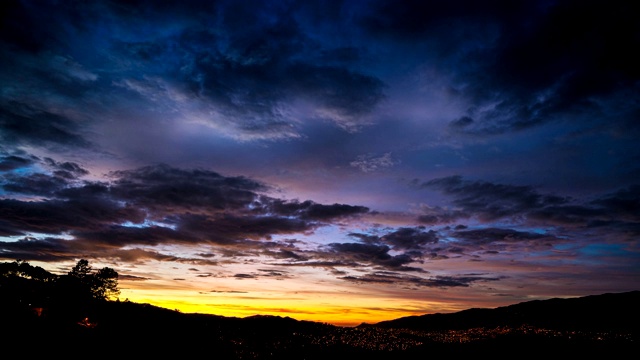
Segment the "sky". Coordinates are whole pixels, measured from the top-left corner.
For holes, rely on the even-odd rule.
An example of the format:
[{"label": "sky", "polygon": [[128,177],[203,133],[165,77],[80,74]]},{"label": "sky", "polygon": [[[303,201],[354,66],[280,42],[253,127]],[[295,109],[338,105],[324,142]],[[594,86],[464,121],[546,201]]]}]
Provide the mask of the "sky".
[{"label": "sky", "polygon": [[177,310],[228,316],[275,315],[347,326],[417,315],[503,306],[536,299],[563,298],[640,290],[640,52],[640,24],[630,1],[482,1],[316,0],[232,1],[7,1],[0,3],[0,262],[24,261],[64,275],[82,258],[95,268],[110,267],[119,273],[120,298]]}]

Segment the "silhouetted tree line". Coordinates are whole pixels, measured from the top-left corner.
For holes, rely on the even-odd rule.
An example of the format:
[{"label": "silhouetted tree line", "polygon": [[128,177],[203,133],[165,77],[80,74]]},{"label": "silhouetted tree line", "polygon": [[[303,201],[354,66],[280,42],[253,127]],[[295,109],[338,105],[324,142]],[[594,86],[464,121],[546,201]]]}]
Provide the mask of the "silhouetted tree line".
[{"label": "silhouetted tree line", "polygon": [[117,298],[120,293],[118,286],[118,272],[108,267],[94,270],[86,259],[81,259],[66,275],[56,275],[22,260],[0,264],[0,313],[5,322],[13,320],[22,324],[36,318],[64,319],[68,321],[80,321],[86,318],[96,304]]}]

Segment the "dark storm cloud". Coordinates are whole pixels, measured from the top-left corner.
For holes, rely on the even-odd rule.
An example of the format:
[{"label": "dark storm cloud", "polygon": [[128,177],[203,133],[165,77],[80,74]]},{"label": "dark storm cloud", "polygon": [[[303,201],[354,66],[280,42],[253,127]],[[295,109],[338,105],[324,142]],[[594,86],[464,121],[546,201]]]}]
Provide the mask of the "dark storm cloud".
[{"label": "dark storm cloud", "polygon": [[640,193],[638,184],[603,195],[593,200],[574,205],[552,206],[532,211],[528,216],[533,220],[556,225],[571,227],[575,229],[580,229],[603,238],[613,238],[626,241],[636,241],[640,230]]},{"label": "dark storm cloud", "polygon": [[549,235],[522,231],[518,231],[513,229],[493,228],[486,228],[482,229],[476,229],[472,230],[456,231],[452,236],[466,241],[470,243],[478,245],[487,244],[495,242],[524,242],[543,239],[549,239]]},{"label": "dark storm cloud", "polygon": [[87,148],[91,145],[79,132],[79,125],[74,121],[64,116],[35,108],[29,105],[13,102],[7,103],[1,100],[0,105],[0,138],[5,144],[18,145],[22,145],[43,146],[52,148],[67,147],[71,146]]},{"label": "dark storm cloud", "polygon": [[18,169],[28,167],[35,163],[34,159],[24,157],[15,155],[0,156],[0,172],[4,172]]},{"label": "dark storm cloud", "polygon": [[[53,244],[69,246],[57,250],[62,257],[65,251],[97,251],[117,257],[125,256],[120,250],[132,245],[151,246],[170,244],[192,245],[205,244],[217,246],[222,255],[230,257],[262,254],[273,258],[306,261],[318,253],[298,251],[293,240],[283,242],[271,241],[274,235],[305,233],[327,224],[332,220],[355,216],[367,211],[364,207],[343,204],[325,205],[309,201],[302,202],[273,199],[261,193],[269,188],[249,178],[224,176],[215,172],[196,169],[185,170],[162,165],[145,167],[111,173],[111,182],[79,181],[74,177],[87,174],[85,169],[75,163],[47,159],[43,161],[56,175],[33,172],[23,176],[6,172],[2,190],[28,196],[37,195],[43,198],[36,201],[13,199],[0,199],[0,235],[5,236],[18,236],[33,237],[29,242],[0,242],[0,247],[8,258],[13,254],[24,254],[23,250],[40,246],[43,252]],[[393,256],[381,254],[373,260],[382,266],[401,267],[412,259],[405,255]],[[53,238],[39,239],[44,234],[72,237],[64,242]],[[150,256],[132,253],[126,256]],[[60,170],[65,172],[64,176],[56,176]],[[278,211],[271,208],[275,203]]]},{"label": "dark storm cloud", "polygon": [[[545,207],[563,205],[571,200],[562,196],[540,194],[532,186],[525,186],[502,184],[497,184],[489,182],[464,180],[461,176],[451,176],[443,178],[435,179],[422,183],[419,187],[437,189],[446,194],[453,196],[453,204],[461,208],[464,213],[468,213],[478,217],[483,220],[489,221],[507,217],[522,215]],[[458,217],[451,217],[452,221]],[[426,215],[433,216],[431,213]]]},{"label": "dark storm cloud", "polygon": [[73,233],[78,242],[82,242],[93,245],[114,248],[121,248],[130,245],[148,245],[153,246],[161,244],[191,244],[198,243],[200,240],[187,233],[160,226],[151,226],[141,227],[112,225],[101,228],[95,230],[79,231]]},{"label": "dark storm cloud", "polygon": [[73,259],[83,252],[78,242],[70,242],[66,240],[57,238],[51,238],[37,239],[26,237],[14,242],[0,242],[0,247],[3,251],[3,257],[17,259],[24,259],[42,261],[61,261]]},{"label": "dark storm cloud", "polygon": [[185,232],[197,237],[203,241],[210,241],[216,243],[232,243],[239,239],[270,239],[272,235],[281,234],[289,234],[301,232],[312,229],[312,225],[302,220],[282,217],[266,216],[253,216],[249,215],[237,216],[228,214],[223,216],[213,218],[199,215],[185,215],[175,219],[169,219],[171,223],[175,224],[181,232]]},{"label": "dark storm cloud", "polygon": [[351,129],[360,123],[359,116],[369,113],[383,97],[381,81],[371,76],[358,72],[356,50],[349,50],[349,56],[344,56],[344,49],[334,47],[331,43],[312,34],[307,34],[296,15],[306,7],[304,3],[278,4],[267,5],[262,2],[251,2],[252,6],[242,3],[226,3],[217,8],[224,30],[215,34],[209,33],[185,31],[180,38],[179,45],[193,54],[188,63],[182,64],[182,80],[195,96],[210,100],[223,112],[243,120],[238,126],[246,132],[268,131],[271,126],[287,128],[289,121],[280,114],[285,101],[299,99],[311,101],[317,106],[337,113],[331,119],[344,128]]},{"label": "dark storm cloud", "polygon": [[[22,169],[22,172],[11,172],[4,174],[0,174],[1,183],[0,188],[7,192],[19,194],[60,197],[67,197],[61,193],[67,188],[73,185],[73,180],[77,180],[77,178],[88,174],[89,172],[76,163],[70,162],[57,162],[49,157],[42,160],[32,155],[28,155],[29,157],[20,157],[13,155],[5,158],[4,162],[0,164],[5,164],[8,170]],[[34,172],[38,165],[42,165],[51,169],[52,175],[39,172]]]},{"label": "dark storm cloud", "polygon": [[[383,80],[364,70],[362,55],[367,47],[346,46],[309,28],[309,17],[320,13],[333,14],[331,20],[340,21],[340,5],[302,2],[196,2],[178,3],[97,1],[89,3],[45,1],[18,1],[3,5],[0,45],[2,49],[0,79],[6,84],[0,104],[0,140],[18,146],[35,146],[60,151],[77,148],[98,149],[91,130],[109,116],[117,120],[137,118],[127,126],[142,127],[139,112],[150,109],[158,113],[195,112],[198,120],[209,123],[223,134],[239,139],[277,139],[301,136],[304,121],[327,120],[352,133],[371,122],[367,117],[385,97]],[[296,112],[293,103],[304,103],[305,112]],[[323,19],[316,26],[326,26]]]},{"label": "dark storm cloud", "polygon": [[419,287],[441,288],[458,287],[467,287],[476,282],[497,281],[501,279],[497,278],[492,278],[476,276],[437,276],[429,278],[425,278],[392,272],[381,271],[359,276],[349,276],[339,277],[341,279],[357,283],[372,283],[395,284],[404,286]]},{"label": "dark storm cloud", "polygon": [[[638,130],[636,119],[639,107],[632,99],[639,96],[638,84],[640,73],[636,65],[640,60],[640,56],[634,49],[640,45],[640,26],[633,15],[632,4],[627,1],[600,2],[594,1],[552,1],[536,2],[488,1],[480,2],[461,0],[443,2],[393,1],[372,1],[367,15],[362,20],[363,27],[376,36],[401,43],[408,43],[430,55],[440,72],[449,74],[452,80],[452,91],[470,100],[471,104],[466,116],[452,121],[451,129],[471,133],[499,133],[524,129],[548,122],[563,120],[569,114],[582,124],[597,115],[599,123],[613,122]],[[626,104],[616,109],[614,104]]]},{"label": "dark storm cloud", "polygon": [[602,208],[608,213],[617,218],[630,220],[640,222],[640,185],[633,185],[629,187],[604,196],[591,202],[591,204]]},{"label": "dark storm cloud", "polygon": [[421,228],[400,228],[395,231],[381,237],[381,241],[391,245],[393,249],[399,249],[406,250],[419,249],[428,244],[438,243],[438,238],[437,234],[434,230],[425,231]]},{"label": "dark storm cloud", "polygon": [[194,211],[203,210],[208,212],[243,208],[252,202],[257,195],[255,191],[267,190],[265,186],[250,179],[242,177],[226,177],[212,171],[204,170],[186,170],[170,167],[166,165],[158,165],[123,171],[117,171],[112,174],[115,179],[111,188],[113,196],[132,202],[152,210],[163,211]]},{"label": "dark storm cloud", "polygon": [[0,212],[3,216],[3,221],[6,227],[14,232],[23,233],[33,232],[49,234],[61,234],[67,232],[99,228],[106,224],[119,224],[127,221],[140,222],[144,217],[140,210],[129,207],[123,207],[115,202],[103,199],[92,198],[94,199],[68,200],[51,200],[35,202],[8,199],[0,200]]},{"label": "dark storm cloud", "polygon": [[68,179],[75,179],[82,176],[89,174],[89,172],[81,166],[76,163],[72,162],[58,162],[50,158],[45,158],[44,160],[47,165],[54,169],[54,175],[60,177]]},{"label": "dark storm cloud", "polygon": [[110,239],[101,243],[93,241],[75,240],[71,241],[66,239],[51,237],[40,238],[24,237],[24,238],[11,242],[0,243],[0,245],[3,250],[3,257],[14,259],[26,259],[49,262],[56,262],[86,257],[108,257],[124,261],[136,261],[142,259],[150,259],[158,261],[170,261],[195,263],[203,265],[208,265],[215,264],[215,262],[199,259],[182,259],[173,255],[166,255],[153,251],[138,249],[121,250],[117,245],[117,241],[109,243]]},{"label": "dark storm cloud", "polygon": [[577,225],[582,225],[601,224],[609,222],[614,223],[627,223],[630,225],[640,223],[640,194],[640,186],[636,185],[601,196],[594,200],[580,204],[560,206],[550,206],[542,209],[538,209],[531,212],[530,216],[535,219],[547,221],[554,224]]},{"label": "dark storm cloud", "polygon": [[368,207],[359,206],[355,206],[344,204],[337,204],[327,205],[319,204],[309,200],[301,202],[296,200],[288,201],[277,199],[262,198],[265,212],[271,212],[283,216],[295,216],[302,219],[322,221],[348,216],[352,216],[369,212]]},{"label": "dark storm cloud", "polygon": [[419,259],[415,259],[406,253],[397,255],[389,255],[390,247],[385,245],[380,245],[353,243],[332,243],[328,245],[331,251],[329,255],[335,255],[339,258],[348,259],[348,260],[393,269],[397,271],[415,271],[419,272],[424,271],[419,268],[406,266],[408,263],[419,262]]},{"label": "dark storm cloud", "polygon": [[31,195],[41,195],[50,196],[65,188],[68,184],[66,180],[61,178],[40,173],[35,173],[27,175],[19,175],[11,174],[3,176],[4,183],[2,187],[5,191],[15,193]]},{"label": "dark storm cloud", "polygon": [[470,217],[471,213],[464,210],[454,209],[449,209],[437,206],[431,207],[423,206],[421,209],[421,215],[419,215],[417,219],[420,223],[432,225],[439,224],[450,223],[455,222],[461,219],[466,219]]},{"label": "dark storm cloud", "polygon": [[[506,219],[533,226],[558,226],[580,232],[582,237],[596,235],[602,237],[616,236],[620,239],[633,240],[634,235],[638,232],[640,221],[639,211],[640,207],[640,186],[634,185],[598,196],[594,200],[576,199],[540,193],[531,186],[521,186],[466,180],[459,176],[452,176],[428,181],[418,185],[423,188],[433,188],[452,197],[452,203],[457,208],[452,210],[437,207],[425,209],[426,214],[418,218],[424,223],[448,223],[464,218],[476,218],[484,222]],[[456,236],[484,243],[499,239],[508,240],[532,240],[544,236],[539,234],[492,228],[494,229],[457,231]],[[554,243],[561,238],[554,238]],[[450,216],[453,212],[458,216]]]},{"label": "dark storm cloud", "polygon": [[390,245],[393,250],[421,250],[426,245],[438,243],[438,233],[432,230],[425,231],[424,227],[411,228],[407,227],[401,227],[382,236],[369,235],[356,233],[354,233],[348,235],[360,239],[363,243],[368,244],[379,245],[383,244]]}]

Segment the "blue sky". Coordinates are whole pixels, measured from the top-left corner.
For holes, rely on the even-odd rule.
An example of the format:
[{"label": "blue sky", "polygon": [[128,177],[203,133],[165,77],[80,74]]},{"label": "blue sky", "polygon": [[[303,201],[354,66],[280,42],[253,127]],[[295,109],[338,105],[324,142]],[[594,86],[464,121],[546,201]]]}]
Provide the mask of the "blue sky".
[{"label": "blue sky", "polygon": [[636,52],[640,31],[629,2],[621,1],[180,1],[93,1],[4,1],[0,26],[0,257],[6,261],[22,259],[55,271],[66,271],[80,258],[118,270],[124,297],[194,311],[239,315],[274,313],[344,324],[432,312],[504,305],[531,299],[578,296],[639,289],[640,183],[639,56]]}]

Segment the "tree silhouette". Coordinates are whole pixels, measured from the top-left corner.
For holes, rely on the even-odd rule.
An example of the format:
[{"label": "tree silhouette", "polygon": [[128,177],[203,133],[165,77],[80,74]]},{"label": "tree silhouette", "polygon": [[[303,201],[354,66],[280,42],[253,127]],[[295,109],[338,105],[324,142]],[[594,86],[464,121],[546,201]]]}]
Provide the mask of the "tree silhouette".
[{"label": "tree silhouette", "polygon": [[84,259],[80,259],[77,263],[68,273],[68,275],[80,280],[84,280],[87,276],[89,276],[92,269],[93,268],[89,265],[88,260]]},{"label": "tree silhouette", "polygon": [[113,268],[106,267],[94,272],[87,259],[80,259],[77,263],[67,275],[70,279],[70,283],[77,287],[77,289],[83,296],[89,296],[95,300],[108,300],[117,297],[120,293],[118,286],[118,274]]}]

